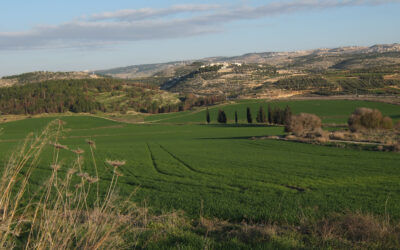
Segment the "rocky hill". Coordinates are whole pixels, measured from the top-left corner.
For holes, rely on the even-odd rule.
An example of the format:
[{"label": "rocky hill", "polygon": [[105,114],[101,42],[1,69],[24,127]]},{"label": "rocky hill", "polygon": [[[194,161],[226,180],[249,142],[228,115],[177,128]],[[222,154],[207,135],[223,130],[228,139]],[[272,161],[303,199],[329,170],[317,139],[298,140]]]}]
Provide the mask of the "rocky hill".
[{"label": "rocky hill", "polygon": [[0,79],[0,87],[4,87],[16,85],[21,85],[29,83],[34,83],[52,80],[80,79],[93,79],[104,78],[96,74],[85,72],[56,72],[40,71],[35,72],[31,72],[18,75],[7,76]]},{"label": "rocky hill", "polygon": [[400,63],[400,45],[395,43],[390,45],[376,45],[369,47],[345,47],[330,49],[318,49],[305,51],[250,53],[233,57],[219,57],[205,58],[197,61],[177,62],[148,65],[141,65],[98,72],[113,77],[132,78],[138,83],[150,84],[171,92],[182,93],[191,93],[199,95],[221,95],[234,98],[265,97],[275,97],[309,93],[328,94],[371,93],[398,94],[400,87],[400,77],[399,73]]},{"label": "rocky hill", "polygon": [[329,49],[319,49],[302,51],[250,53],[239,56],[227,57],[213,57],[196,60],[155,64],[137,65],[106,70],[96,71],[97,74],[106,75],[119,78],[139,78],[155,76],[160,77],[175,77],[181,75],[179,71],[183,68],[196,62],[204,63],[208,64],[213,63],[224,63],[265,64],[273,65],[279,69],[310,70],[325,70],[338,68],[345,69],[350,69],[381,66],[400,63],[400,44],[390,44],[386,45],[375,45],[370,47],[352,46]]}]

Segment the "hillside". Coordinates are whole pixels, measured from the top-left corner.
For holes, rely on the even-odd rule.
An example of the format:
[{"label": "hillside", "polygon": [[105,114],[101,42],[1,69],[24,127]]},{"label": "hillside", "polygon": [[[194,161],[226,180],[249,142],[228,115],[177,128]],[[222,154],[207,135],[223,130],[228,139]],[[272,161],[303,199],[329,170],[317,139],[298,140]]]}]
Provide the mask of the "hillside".
[{"label": "hillside", "polygon": [[239,56],[227,57],[213,57],[194,60],[156,64],[137,65],[119,68],[96,71],[96,73],[121,78],[131,78],[148,77],[156,75],[159,76],[161,75],[170,77],[178,75],[177,69],[183,66],[192,64],[194,62],[210,63],[223,62],[229,63],[262,64],[268,64],[273,65],[280,69],[313,70],[320,70],[335,69],[338,64],[344,65],[346,61],[351,63],[346,63],[346,69],[371,67],[395,64],[400,64],[400,44],[389,44],[387,45],[375,45],[370,47],[352,46],[329,49],[318,49],[302,51],[284,52],[272,52],[250,53]]},{"label": "hillside", "polygon": [[95,74],[91,74],[86,72],[56,72],[40,71],[35,72],[31,72],[18,75],[7,76],[0,79],[0,87],[4,87],[16,85],[21,85],[29,83],[34,83],[52,80],[78,79],[94,79],[103,78]]},{"label": "hillside", "polygon": [[178,76],[166,81],[161,85],[161,89],[179,93],[192,93],[200,95],[225,95],[231,98],[243,98],[284,97],[301,94],[306,95],[310,94],[325,95],[364,94],[385,94],[396,95],[400,94],[400,64],[362,69],[351,69],[353,70],[335,69],[315,72],[304,70],[285,70],[266,64],[231,64],[225,63],[223,64],[214,64],[214,66],[202,66],[195,70],[181,76]]},{"label": "hillside", "polygon": [[[376,45],[369,47],[345,47],[330,49],[318,49],[305,51],[252,53],[233,57],[215,57],[192,61],[139,65],[100,71],[90,74],[83,72],[34,72],[13,76],[3,77],[0,81],[0,86],[10,86],[36,83],[48,81],[111,78],[122,79],[132,85],[149,87],[154,90],[159,89],[164,90],[163,95],[168,95],[165,91],[171,92],[181,96],[192,94],[205,97],[216,96],[232,98],[274,98],[289,97],[295,95],[318,95],[379,94],[400,95],[400,44],[392,44],[390,45]],[[167,97],[163,97],[161,101],[156,101],[161,105]],[[109,97],[104,100],[99,100],[108,102]],[[154,105],[153,112],[158,105]]]},{"label": "hillside", "polygon": [[168,92],[143,86],[140,86],[119,80],[111,79],[101,79],[80,79],[58,80],[50,80],[42,82],[15,86],[4,88],[0,88],[0,106],[1,114],[26,114],[53,113],[76,112],[74,113],[87,112],[93,113],[100,112],[143,112],[156,113],[163,111],[178,110],[180,106],[184,106],[185,100],[179,99],[177,94],[173,94]]},{"label": "hillside", "polygon": [[376,45],[369,47],[344,47],[332,49],[319,49],[306,51],[251,53],[234,57],[214,57],[193,61],[134,66],[96,72],[118,78],[129,78],[136,83],[160,86],[161,89],[177,93],[190,93],[198,95],[222,95],[234,98],[284,97],[301,94],[335,95],[340,94],[387,94],[396,95],[400,93],[400,44]]}]

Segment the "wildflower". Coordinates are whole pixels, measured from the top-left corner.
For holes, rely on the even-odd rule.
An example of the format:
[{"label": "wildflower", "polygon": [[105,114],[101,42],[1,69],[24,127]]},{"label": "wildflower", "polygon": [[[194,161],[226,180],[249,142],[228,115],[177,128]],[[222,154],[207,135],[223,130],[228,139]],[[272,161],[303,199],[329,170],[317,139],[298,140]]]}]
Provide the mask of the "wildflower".
[{"label": "wildflower", "polygon": [[56,120],[58,121],[58,125],[65,125],[66,124],[65,121],[60,120]]},{"label": "wildflower", "polygon": [[86,180],[89,176],[89,174],[87,173],[78,173],[77,176],[82,178],[86,178]]},{"label": "wildflower", "polygon": [[58,164],[52,164],[51,167],[54,171],[58,171],[60,169],[60,165]]},{"label": "wildflower", "polygon": [[91,146],[94,148],[96,148],[96,145],[94,141],[92,140],[87,139],[86,142]]},{"label": "wildflower", "polygon": [[126,161],[120,161],[116,160],[110,161],[112,160],[107,160],[106,163],[107,163],[115,168],[119,167],[123,165],[125,165]]},{"label": "wildflower", "polygon": [[69,170],[68,168],[67,174],[70,175],[71,175],[77,172],[77,170],[72,168],[70,168]]},{"label": "wildflower", "polygon": [[64,145],[62,145],[58,143],[53,143],[52,145],[57,149],[68,149],[68,147]]},{"label": "wildflower", "polygon": [[114,170],[114,172],[116,175],[120,177],[124,175],[118,171]]},{"label": "wildflower", "polygon": [[71,151],[79,155],[84,153],[85,151],[79,148],[77,150],[73,150]]},{"label": "wildflower", "polygon": [[99,181],[99,179],[95,177],[92,177],[88,176],[87,179],[88,183],[94,183]]}]

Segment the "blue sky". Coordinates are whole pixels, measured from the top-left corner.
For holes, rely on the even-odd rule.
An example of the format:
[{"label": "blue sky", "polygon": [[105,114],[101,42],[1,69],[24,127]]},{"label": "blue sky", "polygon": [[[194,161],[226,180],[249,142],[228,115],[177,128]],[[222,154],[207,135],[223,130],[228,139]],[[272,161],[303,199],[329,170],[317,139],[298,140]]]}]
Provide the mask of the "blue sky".
[{"label": "blue sky", "polygon": [[400,1],[394,0],[312,0],[264,1],[259,0],[223,1],[181,1],[177,0],[163,1],[149,0],[145,1],[119,0],[108,1],[76,0],[65,1],[47,0],[15,0],[2,2],[0,21],[0,76],[39,70],[60,71],[83,70],[91,70],[139,64],[203,58],[211,56],[229,56],[252,52],[277,51],[286,51],[354,45],[369,46],[376,44],[400,42]]}]

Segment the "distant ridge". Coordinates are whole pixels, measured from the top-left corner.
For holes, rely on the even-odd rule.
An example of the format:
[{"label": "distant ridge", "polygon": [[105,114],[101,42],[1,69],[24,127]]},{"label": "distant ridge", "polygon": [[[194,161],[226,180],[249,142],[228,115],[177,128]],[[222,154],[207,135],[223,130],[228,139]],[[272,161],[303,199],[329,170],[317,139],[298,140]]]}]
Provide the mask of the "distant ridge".
[{"label": "distant ridge", "polygon": [[[327,69],[346,60],[355,60],[361,56],[369,56],[378,63],[383,65],[400,63],[400,48],[400,43],[392,44],[379,44],[368,47],[362,46],[349,46],[334,48],[322,48],[309,50],[286,52],[273,52],[247,53],[239,56],[225,57],[210,57],[201,59],[184,61],[178,61],[163,63],[135,65],[110,69],[95,71],[96,74],[106,75],[119,78],[136,78],[153,76],[158,73],[162,72],[161,76],[172,77],[175,75],[174,68],[181,67],[196,62],[212,63],[215,62],[226,62],[231,63],[235,62],[246,63],[251,63],[270,64],[282,68],[289,67],[293,67],[301,69]],[[367,67],[373,66],[375,64],[370,62]],[[378,60],[382,58],[386,58],[386,60]]]}]

